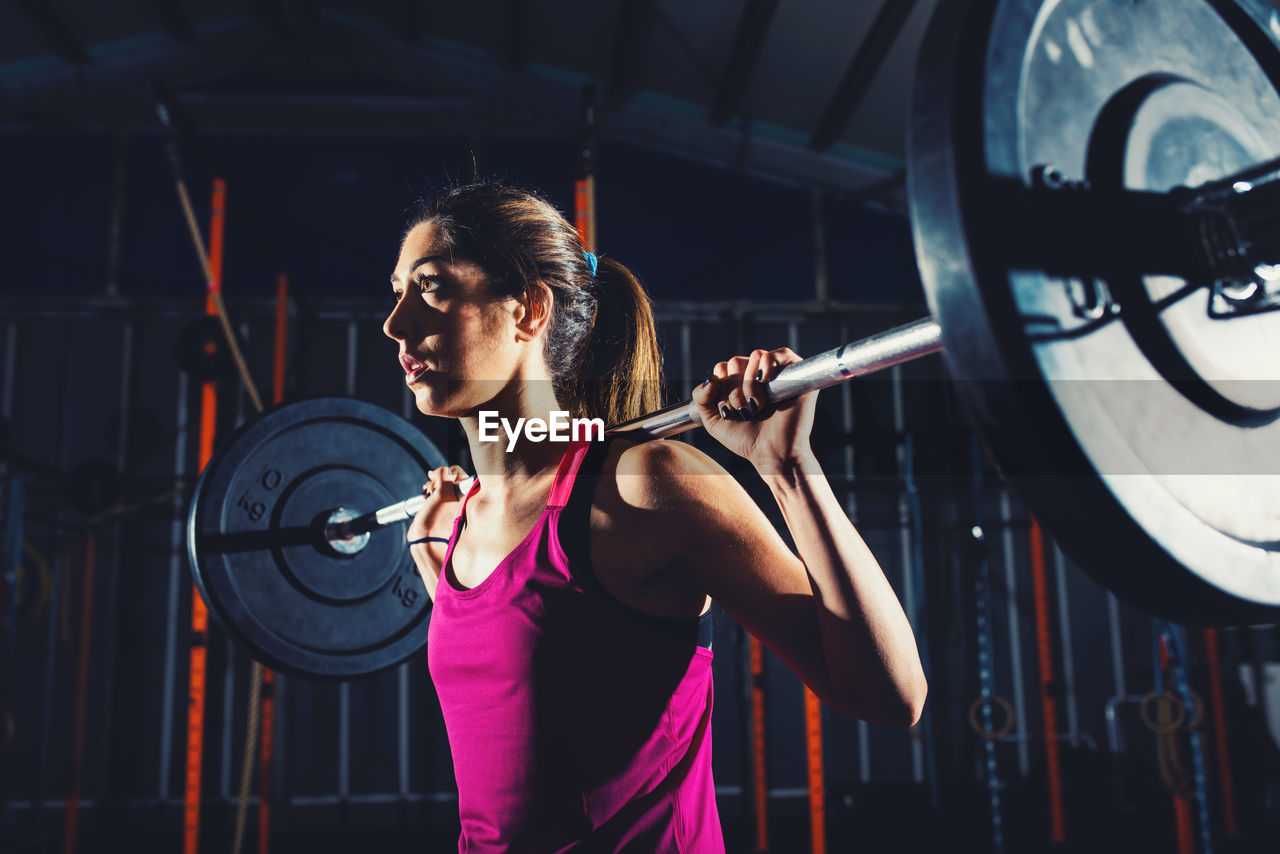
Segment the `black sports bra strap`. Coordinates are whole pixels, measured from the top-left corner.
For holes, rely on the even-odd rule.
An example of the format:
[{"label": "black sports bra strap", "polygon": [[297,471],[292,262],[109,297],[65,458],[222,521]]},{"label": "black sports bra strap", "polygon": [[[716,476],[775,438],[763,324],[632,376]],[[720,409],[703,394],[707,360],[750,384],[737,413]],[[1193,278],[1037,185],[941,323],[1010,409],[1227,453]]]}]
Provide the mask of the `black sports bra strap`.
[{"label": "black sports bra strap", "polygon": [[697,618],[687,619],[662,617],[643,613],[621,602],[600,583],[590,560],[589,538],[590,526],[590,511],[603,466],[613,439],[609,437],[603,442],[594,442],[586,453],[577,472],[572,491],[560,516],[560,542],[573,569],[625,613],[656,631],[673,639],[712,649],[714,623],[711,610]]}]

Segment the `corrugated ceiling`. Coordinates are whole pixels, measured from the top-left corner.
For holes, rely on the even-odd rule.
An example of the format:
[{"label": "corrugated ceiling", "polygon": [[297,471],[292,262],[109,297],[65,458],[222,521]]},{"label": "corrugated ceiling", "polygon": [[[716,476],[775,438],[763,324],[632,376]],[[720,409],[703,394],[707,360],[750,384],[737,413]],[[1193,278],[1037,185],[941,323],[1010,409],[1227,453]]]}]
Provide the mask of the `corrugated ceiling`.
[{"label": "corrugated ceiling", "polygon": [[[547,136],[575,137],[580,126],[582,85],[597,86],[599,134],[796,184],[849,190],[889,183],[901,172],[906,118],[915,60],[935,0],[866,2],[815,0],[478,0],[467,2],[316,0],[134,0],[125,3],[76,0],[18,0],[0,5],[0,123],[7,129],[161,129],[154,110],[156,81],[173,90],[187,120],[204,132]],[[861,81],[843,82],[855,62]]]}]

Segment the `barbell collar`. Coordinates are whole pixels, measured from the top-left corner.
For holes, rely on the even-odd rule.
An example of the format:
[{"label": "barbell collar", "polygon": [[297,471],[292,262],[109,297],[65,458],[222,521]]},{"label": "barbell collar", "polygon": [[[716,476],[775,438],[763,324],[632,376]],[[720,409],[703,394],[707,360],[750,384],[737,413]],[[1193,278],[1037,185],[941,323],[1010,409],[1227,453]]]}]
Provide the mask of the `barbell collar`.
[{"label": "barbell collar", "polygon": [[[324,527],[324,538],[332,547],[336,543],[352,540],[364,536],[375,530],[412,519],[425,506],[426,496],[419,495],[345,521],[332,521]],[[475,478],[468,478],[455,484],[460,493],[464,494],[470,490]]]}]

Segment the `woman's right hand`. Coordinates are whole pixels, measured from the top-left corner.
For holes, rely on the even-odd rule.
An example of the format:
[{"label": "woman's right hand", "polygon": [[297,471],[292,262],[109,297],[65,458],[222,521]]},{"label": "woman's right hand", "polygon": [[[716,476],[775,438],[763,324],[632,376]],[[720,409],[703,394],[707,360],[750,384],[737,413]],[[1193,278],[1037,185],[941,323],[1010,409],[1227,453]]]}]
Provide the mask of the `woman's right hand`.
[{"label": "woman's right hand", "polygon": [[[438,537],[447,541],[452,532],[453,523],[459,513],[463,494],[458,484],[470,476],[457,465],[437,468],[428,473],[428,481],[423,485],[424,505],[411,521],[406,535],[409,542],[426,537]],[[447,550],[447,542],[428,542],[411,546],[410,551],[430,594],[434,600],[435,584]]]}]

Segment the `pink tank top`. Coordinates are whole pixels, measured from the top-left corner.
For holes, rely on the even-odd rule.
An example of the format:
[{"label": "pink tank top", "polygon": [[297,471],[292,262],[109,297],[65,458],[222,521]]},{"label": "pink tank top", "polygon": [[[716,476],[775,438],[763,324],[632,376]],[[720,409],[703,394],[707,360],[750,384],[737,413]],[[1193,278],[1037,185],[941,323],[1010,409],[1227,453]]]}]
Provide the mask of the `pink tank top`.
[{"label": "pink tank top", "polygon": [[[560,463],[546,507],[524,540],[474,589],[459,589],[450,569],[453,547],[464,524],[466,503],[481,485],[477,482],[462,503],[437,587],[429,631],[428,665],[439,699],[453,757],[461,820],[459,852],[644,852],[724,852],[714,792],[710,722],[713,707],[712,650],[660,631],[613,599],[596,581],[587,559],[586,526],[574,526],[568,557],[560,539],[561,518],[590,443],[572,443]],[[593,479],[583,478],[583,490],[594,488]],[[573,505],[591,498],[580,490]]]}]

